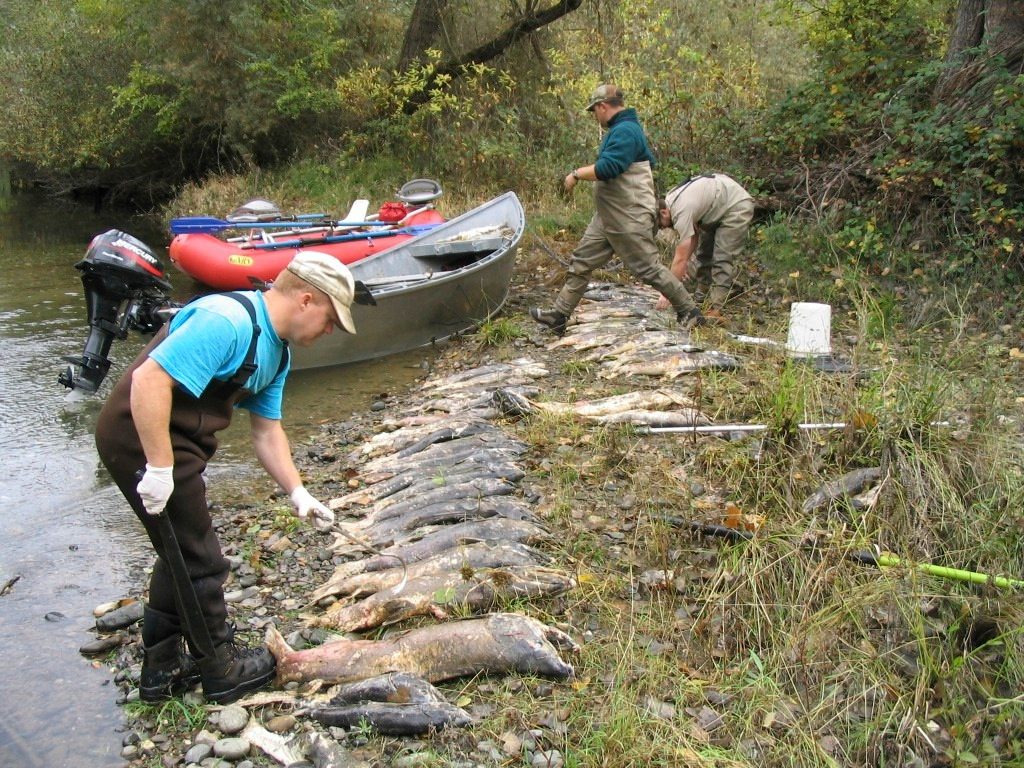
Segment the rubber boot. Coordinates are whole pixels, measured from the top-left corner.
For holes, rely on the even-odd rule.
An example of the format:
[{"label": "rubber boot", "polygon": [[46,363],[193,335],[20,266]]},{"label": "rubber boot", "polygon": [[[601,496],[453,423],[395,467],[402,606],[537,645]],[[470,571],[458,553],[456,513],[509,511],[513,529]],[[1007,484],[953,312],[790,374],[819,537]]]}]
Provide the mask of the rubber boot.
[{"label": "rubber boot", "polygon": [[201,673],[203,690],[205,698],[219,704],[227,704],[235,701],[246,693],[259,689],[271,681],[276,674],[276,661],[267,648],[263,646],[248,648],[234,642],[232,631],[227,641],[215,647],[215,657],[200,659],[199,666]]},{"label": "rubber boot", "polygon": [[730,299],[730,292],[727,288],[716,287],[711,288],[708,294],[708,302],[711,307],[720,311]]},{"label": "rubber boot", "polygon": [[560,312],[553,310],[549,311],[543,310],[539,307],[535,307],[530,310],[531,317],[537,322],[547,327],[558,336],[563,336],[565,332],[568,317]]},{"label": "rubber boot", "polygon": [[677,321],[684,329],[689,330],[693,328],[707,325],[708,321],[699,308],[695,308],[687,313],[681,311],[677,313]]},{"label": "rubber boot", "polygon": [[175,616],[160,612],[145,605],[143,624],[143,661],[139,684],[139,694],[142,701],[150,703],[164,701],[183,693],[199,682],[200,674],[195,659],[184,651],[179,619]]}]

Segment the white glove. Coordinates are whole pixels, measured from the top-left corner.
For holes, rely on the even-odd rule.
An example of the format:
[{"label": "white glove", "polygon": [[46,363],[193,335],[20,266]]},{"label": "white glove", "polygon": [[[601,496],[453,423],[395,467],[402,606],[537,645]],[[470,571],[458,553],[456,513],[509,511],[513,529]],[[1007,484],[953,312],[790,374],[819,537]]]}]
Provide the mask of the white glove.
[{"label": "white glove", "polygon": [[322,531],[329,529],[334,522],[335,518],[333,511],[317,500],[300,484],[290,494],[291,500],[296,509],[296,514],[301,520],[305,520],[311,511],[313,515],[313,525],[317,530]]},{"label": "white glove", "polygon": [[145,471],[137,486],[137,491],[148,514],[156,516],[162,513],[174,488],[173,471],[173,466],[165,467],[155,467],[147,463]]}]

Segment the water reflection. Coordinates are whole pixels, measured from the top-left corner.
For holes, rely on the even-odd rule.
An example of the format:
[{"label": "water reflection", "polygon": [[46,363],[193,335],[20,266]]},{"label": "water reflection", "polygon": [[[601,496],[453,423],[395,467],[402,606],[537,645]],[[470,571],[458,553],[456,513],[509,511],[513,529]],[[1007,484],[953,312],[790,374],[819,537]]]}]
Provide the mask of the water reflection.
[{"label": "water reflection", "polygon": [[[0,586],[19,576],[9,593],[0,598],[0,694],[7,703],[0,725],[0,765],[87,765],[93,768],[122,765],[117,727],[122,720],[109,670],[82,658],[76,649],[91,636],[93,606],[122,596],[143,582],[152,558],[142,530],[98,461],[91,437],[104,396],[144,342],[137,336],[113,345],[111,372],[97,397],[69,403],[57,381],[62,356],[80,354],[87,332],[79,272],[73,269],[94,235],[114,227],[133,233],[165,257],[167,238],[151,221],[108,210],[97,214],[22,196],[0,212],[0,390],[4,397],[4,417],[0,422],[0,450],[5,458],[0,479],[0,527],[5,539],[0,551]],[[315,439],[322,422],[346,418],[352,411],[368,409],[381,392],[402,390],[419,375],[428,350],[348,367],[297,372],[290,377],[285,397],[285,425],[294,444]],[[247,418],[242,417],[223,434],[222,447],[210,469],[215,489],[236,491],[247,483],[272,487],[257,468],[249,447]],[[194,295],[196,286],[174,273],[175,299]]]}]

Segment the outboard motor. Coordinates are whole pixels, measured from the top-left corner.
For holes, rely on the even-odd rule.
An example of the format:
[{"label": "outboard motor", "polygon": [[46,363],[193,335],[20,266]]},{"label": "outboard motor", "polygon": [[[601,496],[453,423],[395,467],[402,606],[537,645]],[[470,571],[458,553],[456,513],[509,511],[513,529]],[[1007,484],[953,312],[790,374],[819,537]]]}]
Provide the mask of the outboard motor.
[{"label": "outboard motor", "polygon": [[147,245],[123,231],[113,229],[95,237],[90,244],[84,258],[75,265],[82,273],[90,329],[82,356],[62,358],[71,364],[58,377],[58,382],[72,390],[80,390],[86,394],[95,393],[109,370],[110,362],[108,355],[113,339],[125,339],[130,328],[144,334],[155,333],[176,310],[169,298],[171,286],[161,262]]}]

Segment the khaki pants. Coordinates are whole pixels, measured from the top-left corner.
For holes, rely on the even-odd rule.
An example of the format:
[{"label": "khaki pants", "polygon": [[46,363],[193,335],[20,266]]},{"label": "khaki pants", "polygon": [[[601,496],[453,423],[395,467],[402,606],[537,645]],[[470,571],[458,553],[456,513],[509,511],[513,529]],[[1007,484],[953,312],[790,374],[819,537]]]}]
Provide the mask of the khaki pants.
[{"label": "khaki pants", "polygon": [[721,220],[706,227],[702,226],[698,247],[695,255],[696,265],[697,284],[709,286],[709,303],[718,309],[725,304],[733,287],[737,270],[737,262],[742,250],[754,211],[753,201],[747,198],[733,206]]}]

